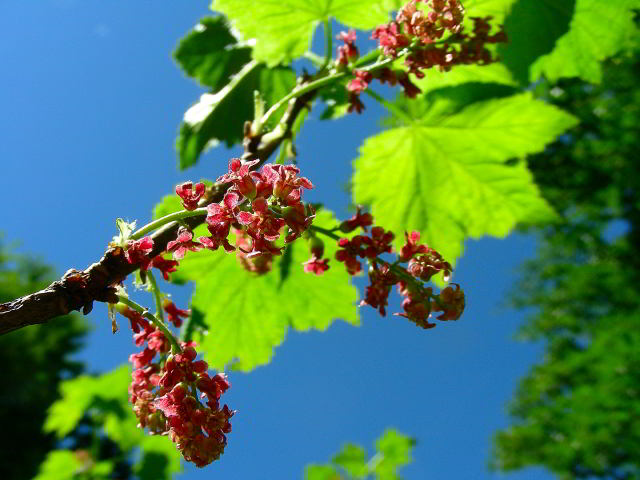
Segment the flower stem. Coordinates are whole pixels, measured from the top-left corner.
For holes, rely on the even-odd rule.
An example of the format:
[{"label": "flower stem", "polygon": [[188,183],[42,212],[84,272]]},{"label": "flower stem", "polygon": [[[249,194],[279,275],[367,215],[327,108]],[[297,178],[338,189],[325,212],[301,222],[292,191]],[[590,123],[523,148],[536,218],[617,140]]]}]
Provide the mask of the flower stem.
[{"label": "flower stem", "polygon": [[311,227],[310,225],[310,230],[320,233],[335,240],[340,240],[341,237],[337,235],[331,230],[326,229],[312,225]]},{"label": "flower stem", "polygon": [[330,21],[329,19],[325,19],[323,23],[324,24],[325,46],[325,58],[323,63],[319,71],[325,70],[328,66],[332,58],[332,33]]},{"label": "flower stem", "polygon": [[207,213],[207,207],[202,207],[191,211],[183,210],[169,214],[153,221],[145,225],[132,234],[129,238],[133,240],[137,240],[149,233],[163,226],[168,223],[181,220],[186,218],[203,215]]},{"label": "flower stem", "polygon": [[159,320],[156,316],[152,314],[145,308],[123,295],[118,295],[119,302],[124,304],[141,314],[145,318],[151,321],[158,329],[162,331],[171,344],[172,348],[172,353],[177,353],[181,351],[180,345],[172,333],[163,322]]},{"label": "flower stem", "polygon": [[150,269],[146,273],[147,278],[152,292],[153,293],[156,306],[156,315],[164,324],[164,317],[163,313],[161,293],[158,288],[155,278]]},{"label": "flower stem", "polygon": [[[338,71],[331,69],[327,73],[321,74],[320,78],[307,83],[291,92],[273,105],[265,114],[261,123],[264,125],[276,111],[290,100],[301,96],[311,91],[319,89],[351,74],[349,71]],[[364,71],[372,72],[385,66],[396,60],[390,57],[381,59],[370,65],[358,69]],[[376,49],[375,56],[369,54],[364,57],[370,60],[379,58],[379,53]],[[362,63],[356,62],[356,66]]]}]

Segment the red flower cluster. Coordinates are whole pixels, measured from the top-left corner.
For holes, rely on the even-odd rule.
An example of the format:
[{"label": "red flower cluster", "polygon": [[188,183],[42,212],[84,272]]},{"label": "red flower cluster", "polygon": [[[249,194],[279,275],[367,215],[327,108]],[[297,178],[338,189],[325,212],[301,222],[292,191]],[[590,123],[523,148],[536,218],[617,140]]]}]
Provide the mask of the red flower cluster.
[{"label": "red flower cluster", "polygon": [[[169,280],[169,273],[173,272],[188,251],[196,252],[202,249],[216,250],[221,246],[228,252],[236,251],[236,246],[229,244],[228,237],[232,225],[246,234],[252,239],[237,246],[243,250],[239,256],[249,258],[265,255],[265,259],[257,269],[263,273],[269,269],[271,257],[282,253],[280,248],[272,243],[280,238],[281,230],[287,225],[288,231],[285,242],[293,241],[309,228],[315,216],[312,206],[302,203],[303,189],[310,189],[314,186],[307,178],[298,176],[300,171],[296,166],[271,164],[264,165],[259,173],[249,169],[259,161],[242,162],[238,157],[230,160],[228,173],[218,178],[218,183],[232,183],[221,202],[208,205],[206,221],[210,236],[201,236],[194,242],[193,232],[184,227],[179,228],[177,238],[167,244],[166,252],[173,254],[173,260],[165,260],[161,255],[151,259],[148,255],[153,247],[153,240],[147,237],[137,241],[129,241],[125,255],[130,264],[138,264],[142,272],[153,266],[161,269],[164,279]],[[203,183],[196,184],[194,189],[190,181],[175,187],[186,210],[194,210],[205,190]]]},{"label": "red flower cluster", "polygon": [[[381,315],[385,316],[392,285],[397,285],[399,293],[405,298],[402,304],[404,312],[393,314],[405,317],[424,329],[436,326],[428,321],[432,312],[443,311],[438,320],[457,320],[463,312],[465,304],[464,293],[457,284],[455,291],[450,285],[435,296],[432,289],[423,287],[423,282],[429,281],[432,276],[442,271],[445,275],[445,281],[451,272],[451,265],[435,250],[424,244],[419,244],[420,236],[418,232],[407,233],[405,242],[396,261],[391,264],[379,258],[380,254],[392,252],[391,242],[395,236],[390,232],[386,232],[380,227],[372,227],[370,236],[356,235],[352,239],[342,238],[337,242],[340,248],[336,253],[336,259],[344,263],[348,273],[353,276],[363,269],[358,257],[367,259],[369,264],[369,284],[366,288],[365,297],[359,305],[369,305],[378,310]],[[357,215],[339,225],[342,231],[349,232],[359,227],[365,230],[373,221],[371,214],[364,214],[358,209]],[[408,263],[407,268],[403,267],[400,263]]]},{"label": "red flower cluster", "polygon": [[[354,70],[354,77],[347,86],[349,93],[349,112],[355,111],[359,113],[365,108],[358,96],[374,78],[392,85],[400,84],[409,98],[414,98],[422,91],[410,81],[408,72],[421,79],[425,76],[424,70],[437,66],[443,71],[448,71],[456,64],[476,64],[485,65],[495,61],[490,51],[486,48],[487,44],[506,42],[507,38],[502,26],[497,33],[490,35],[491,27],[489,23],[492,17],[480,18],[472,18],[474,25],[472,35],[464,33],[462,24],[464,9],[459,0],[425,0],[424,3],[430,10],[419,9],[418,5],[423,0],[411,0],[398,11],[395,21],[377,27],[372,34],[372,39],[376,39],[384,55],[395,59],[404,48],[411,47],[404,60],[409,72],[397,71],[386,68],[373,72]],[[447,33],[451,34],[440,45],[436,44]],[[348,65],[344,61],[338,64]]]},{"label": "red flower cluster", "polygon": [[354,275],[358,273],[362,270],[361,264],[357,257],[375,260],[377,256],[383,253],[388,253],[392,251],[392,247],[391,243],[394,238],[393,233],[389,231],[385,232],[383,228],[375,226],[371,229],[370,236],[360,235],[356,235],[350,240],[342,237],[338,242],[340,249],[336,253],[335,257],[339,262],[343,262],[349,274]]},{"label": "red flower cluster", "polygon": [[127,248],[125,251],[125,257],[130,264],[135,264],[139,266],[141,273],[152,267],[154,267],[160,270],[164,279],[168,281],[170,277],[169,274],[175,272],[178,265],[178,261],[172,260],[167,260],[161,255],[152,258],[147,255],[152,251],[154,243],[150,237],[145,237],[137,241],[129,240]]},{"label": "red flower cluster", "polygon": [[[226,434],[231,431],[230,419],[234,413],[225,405],[220,409],[219,398],[231,386],[224,375],[220,374],[210,377],[207,372],[208,366],[204,360],[195,361],[197,354],[192,343],[182,343],[182,352],[169,354],[170,344],[162,333],[136,311],[123,307],[118,310],[130,320],[136,345],[141,346],[147,341],[147,347],[140,353],[131,355],[129,359],[134,367],[129,393],[134,412],[138,419],[140,428],[149,428],[151,434],[168,435],[186,459],[202,468],[220,457],[226,445]],[[200,398],[207,400],[205,406],[196,398],[197,390],[201,391]],[[171,303],[178,316],[183,316],[186,311],[178,309]],[[168,313],[173,310],[165,305],[165,309]],[[154,362],[157,353],[161,356]]]},{"label": "red flower cluster", "polygon": [[[315,215],[312,208],[301,201],[303,189],[310,189],[314,186],[307,178],[297,176],[301,172],[297,167],[290,165],[267,164],[258,172],[249,170],[258,160],[243,163],[238,159],[232,159],[229,163],[229,172],[217,179],[221,183],[233,183],[221,204],[213,204],[208,207],[209,214],[206,219],[211,235],[210,240],[215,247],[224,242],[229,233],[230,225],[237,224],[244,226],[246,232],[252,239],[251,251],[245,251],[249,257],[265,254],[280,255],[282,250],[272,243],[280,238],[280,232],[285,225],[290,229],[284,242],[291,242],[303,233],[311,224]],[[250,202],[250,211],[242,210],[239,206],[247,198]]]},{"label": "red flower cluster", "polygon": [[406,243],[402,248],[398,258],[404,262],[409,261],[407,269],[411,275],[424,281],[429,281],[432,276],[441,271],[444,271],[444,277],[445,281],[449,278],[452,268],[450,264],[444,260],[440,253],[424,244],[418,244],[420,237],[419,233],[414,231],[411,234],[405,233],[406,239]]},{"label": "red flower cluster", "polygon": [[423,0],[411,0],[396,14],[396,22],[402,25],[405,33],[410,38],[418,37],[423,44],[429,44],[443,37],[445,32],[458,33],[462,27],[461,23],[464,15],[464,8],[459,0],[426,0],[425,4],[430,3],[431,10],[425,15],[424,10],[419,10],[417,6]]}]

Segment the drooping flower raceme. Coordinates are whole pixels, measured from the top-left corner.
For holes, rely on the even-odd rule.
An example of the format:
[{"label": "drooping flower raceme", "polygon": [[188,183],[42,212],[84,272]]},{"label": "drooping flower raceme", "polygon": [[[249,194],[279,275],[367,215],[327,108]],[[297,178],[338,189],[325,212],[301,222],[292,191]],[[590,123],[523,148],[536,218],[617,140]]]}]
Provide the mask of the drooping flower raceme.
[{"label": "drooping flower raceme", "polygon": [[[133,366],[132,382],[129,388],[130,400],[141,428],[147,428],[151,434],[168,436],[181,452],[185,459],[200,467],[204,467],[220,457],[226,445],[226,434],[231,432],[230,418],[235,414],[227,405],[220,406],[220,396],[231,386],[223,374],[209,376],[207,362],[196,359],[197,353],[192,342],[182,342],[180,351],[172,351],[171,344],[164,333],[138,312],[118,303],[117,310],[130,320],[136,346],[145,347],[140,353],[130,355],[129,359]],[[165,302],[164,308],[173,323],[178,326],[180,317],[186,316],[189,312],[177,308],[172,302]]]}]

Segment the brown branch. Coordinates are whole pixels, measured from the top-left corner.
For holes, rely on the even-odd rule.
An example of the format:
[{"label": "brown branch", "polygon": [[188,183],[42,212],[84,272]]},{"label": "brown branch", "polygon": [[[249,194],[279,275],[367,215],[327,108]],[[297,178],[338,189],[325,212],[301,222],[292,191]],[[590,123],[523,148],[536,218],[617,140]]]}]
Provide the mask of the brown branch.
[{"label": "brown branch", "polygon": [[[99,261],[91,265],[83,271],[68,270],[63,277],[42,290],[0,305],[0,335],[31,325],[41,324],[74,310],[81,310],[87,315],[92,309],[93,301],[117,303],[113,285],[120,283],[139,267],[128,263],[121,247],[110,247]],[[272,137],[259,135],[245,138],[243,160],[261,160],[254,168],[259,168],[274,152],[284,139],[290,136],[294,121],[304,108],[310,108],[310,103],[318,92],[314,90],[306,93],[290,102],[282,121],[286,125],[281,136]],[[172,222],[151,235],[155,245],[149,256],[153,257],[165,251],[167,243],[177,237],[178,223]],[[226,190],[224,186],[214,185],[199,206],[221,201]],[[192,229],[204,222],[205,216],[186,218],[186,222]]]}]

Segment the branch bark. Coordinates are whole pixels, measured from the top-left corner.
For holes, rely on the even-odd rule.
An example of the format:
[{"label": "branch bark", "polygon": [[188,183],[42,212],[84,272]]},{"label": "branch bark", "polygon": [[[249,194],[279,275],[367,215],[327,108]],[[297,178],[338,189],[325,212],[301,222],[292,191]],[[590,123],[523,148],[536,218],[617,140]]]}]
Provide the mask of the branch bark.
[{"label": "branch bark", "polygon": [[[31,325],[42,324],[74,310],[81,310],[85,314],[90,313],[94,301],[117,303],[113,287],[137,269],[137,265],[129,264],[124,255],[124,250],[119,247],[110,247],[99,261],[91,265],[83,271],[68,270],[63,277],[42,290],[0,305],[0,335]],[[261,160],[254,168],[259,168],[274,152],[284,139],[290,136],[292,127],[299,113],[305,108],[310,108],[310,103],[317,94],[316,89],[291,100],[281,122],[285,127],[280,136],[261,135],[253,137],[245,137],[243,160]],[[175,239],[179,225],[174,222],[155,232],[151,237],[154,242],[154,247],[149,256],[153,257],[165,251],[168,242]],[[219,184],[214,186],[201,201],[199,207],[221,201],[227,188]],[[187,218],[186,222],[192,229],[204,222],[205,215]],[[302,83],[296,88],[300,88],[306,83]]]}]

